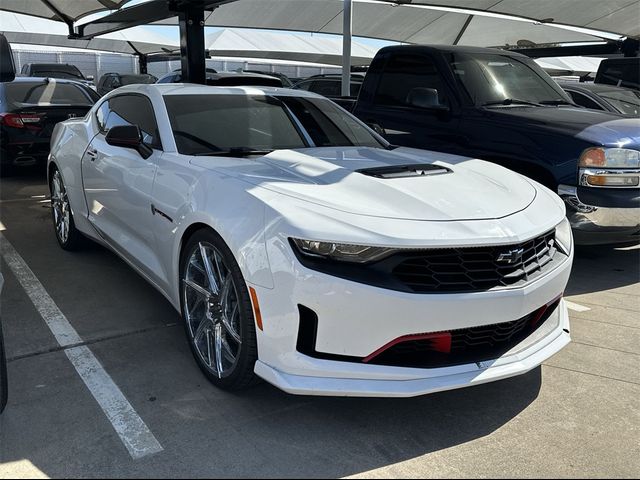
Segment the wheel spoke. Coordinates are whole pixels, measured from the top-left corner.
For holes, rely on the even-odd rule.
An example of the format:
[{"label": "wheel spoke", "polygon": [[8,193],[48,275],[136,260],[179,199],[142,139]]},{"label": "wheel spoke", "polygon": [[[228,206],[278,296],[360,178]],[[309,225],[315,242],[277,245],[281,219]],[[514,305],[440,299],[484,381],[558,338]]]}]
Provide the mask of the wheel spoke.
[{"label": "wheel spoke", "polygon": [[209,330],[211,326],[211,323],[205,316],[200,322],[196,331],[194,334],[194,342],[199,343],[206,331],[209,326]]},{"label": "wheel spoke", "polygon": [[205,298],[208,299],[211,297],[211,293],[204,288],[197,284],[191,280],[187,279],[183,279],[184,283],[200,295]]},{"label": "wheel spoke", "polygon": [[219,293],[219,285],[216,280],[215,275],[211,261],[204,245],[201,242],[199,245],[200,252],[207,276],[211,293],[215,294]]},{"label": "wheel spoke", "polygon": [[236,357],[235,356],[227,340],[223,337],[222,340],[222,345],[224,352],[222,352],[226,355],[230,362],[234,362]]},{"label": "wheel spoke", "polygon": [[190,310],[187,310],[187,316],[189,320],[193,317],[193,314],[197,308],[203,301],[204,296],[198,295],[198,298],[195,304],[192,306]]},{"label": "wheel spoke", "polygon": [[214,327],[215,348],[216,366],[217,373],[219,378],[221,378],[223,372],[222,355],[222,332],[221,325],[219,324]]},{"label": "wheel spoke", "polygon": [[226,276],[223,272],[223,268],[222,267],[223,263],[219,257],[218,253],[215,251],[213,252],[214,256],[214,260],[219,279],[223,282],[226,280]]},{"label": "wheel spoke", "polygon": [[211,339],[211,333],[212,333],[210,329],[207,329],[205,335],[206,335],[207,351],[207,363],[210,368],[212,365],[212,355],[211,348],[212,350]]},{"label": "wheel spoke", "polygon": [[219,299],[220,305],[224,312],[226,312],[228,304],[228,299],[231,288],[233,284],[232,277],[228,276],[223,285],[222,289],[219,294]]},{"label": "wheel spoke", "polygon": [[238,333],[233,326],[233,320],[238,311],[238,303],[234,307],[230,317],[223,315],[222,320],[223,325],[225,330],[234,340],[238,344],[242,343],[241,337]]}]

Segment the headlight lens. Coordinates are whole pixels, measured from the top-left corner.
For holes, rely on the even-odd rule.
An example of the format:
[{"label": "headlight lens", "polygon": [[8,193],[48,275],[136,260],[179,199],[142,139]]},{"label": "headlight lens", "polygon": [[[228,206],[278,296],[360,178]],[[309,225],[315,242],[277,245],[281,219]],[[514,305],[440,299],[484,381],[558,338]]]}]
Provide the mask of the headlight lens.
[{"label": "headlight lens", "polygon": [[571,226],[566,216],[561,223],[556,227],[555,236],[557,242],[562,250],[568,255],[570,254],[572,246],[572,233]]},{"label": "headlight lens", "polygon": [[380,259],[393,251],[393,249],[382,247],[369,246],[316,241],[293,238],[291,240],[300,253],[306,256],[330,259],[340,261],[355,263],[365,263]]},{"label": "headlight lens", "polygon": [[636,150],[621,148],[599,148],[587,148],[581,155],[579,163],[579,167],[595,167],[618,168],[640,168],[640,151]]}]

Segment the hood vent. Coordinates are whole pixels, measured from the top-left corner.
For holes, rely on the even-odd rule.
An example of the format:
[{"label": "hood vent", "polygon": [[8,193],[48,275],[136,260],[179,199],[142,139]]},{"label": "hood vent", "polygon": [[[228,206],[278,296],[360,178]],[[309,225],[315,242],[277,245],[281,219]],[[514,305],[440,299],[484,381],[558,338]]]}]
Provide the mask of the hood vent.
[{"label": "hood vent", "polygon": [[403,165],[379,167],[355,170],[357,172],[366,175],[378,178],[387,179],[412,177],[429,176],[452,173],[451,169],[443,166],[432,164],[412,164],[408,165]]}]

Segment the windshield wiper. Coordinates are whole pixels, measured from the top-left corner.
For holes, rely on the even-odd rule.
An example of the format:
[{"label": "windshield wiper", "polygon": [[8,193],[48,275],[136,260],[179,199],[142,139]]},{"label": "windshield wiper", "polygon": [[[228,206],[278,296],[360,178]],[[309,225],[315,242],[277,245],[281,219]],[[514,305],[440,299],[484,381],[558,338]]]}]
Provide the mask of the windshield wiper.
[{"label": "windshield wiper", "polygon": [[518,99],[508,98],[498,101],[487,102],[481,105],[483,106],[504,105],[525,105],[538,106],[542,106],[542,104]]},{"label": "windshield wiper", "polygon": [[237,157],[241,158],[256,155],[266,155],[274,151],[271,149],[253,149],[246,147],[233,147],[229,149],[224,151],[219,151],[201,152],[193,154],[193,156],[218,156]]},{"label": "windshield wiper", "polygon": [[557,99],[553,100],[544,100],[539,102],[540,104],[545,105],[569,105],[576,106],[576,104],[575,103],[560,99]]}]

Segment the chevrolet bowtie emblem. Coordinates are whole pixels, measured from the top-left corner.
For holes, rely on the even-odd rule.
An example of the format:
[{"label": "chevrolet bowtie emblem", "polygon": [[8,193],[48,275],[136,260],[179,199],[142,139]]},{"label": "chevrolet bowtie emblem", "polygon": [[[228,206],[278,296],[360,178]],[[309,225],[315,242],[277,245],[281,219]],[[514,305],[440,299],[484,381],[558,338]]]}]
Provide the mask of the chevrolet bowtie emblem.
[{"label": "chevrolet bowtie emblem", "polygon": [[512,249],[507,252],[499,254],[496,260],[497,262],[501,262],[509,264],[514,264],[519,262],[522,258],[524,252],[524,248],[518,248],[516,249]]}]

